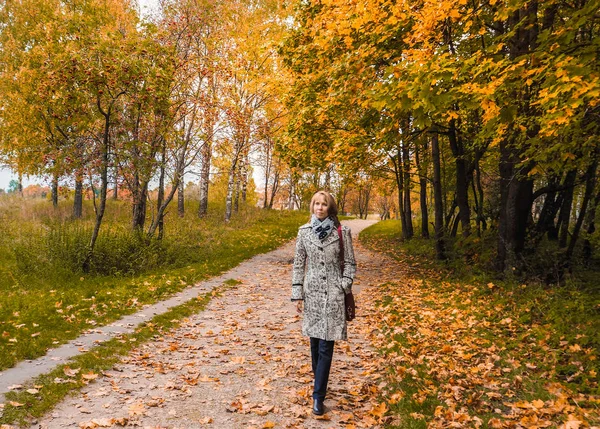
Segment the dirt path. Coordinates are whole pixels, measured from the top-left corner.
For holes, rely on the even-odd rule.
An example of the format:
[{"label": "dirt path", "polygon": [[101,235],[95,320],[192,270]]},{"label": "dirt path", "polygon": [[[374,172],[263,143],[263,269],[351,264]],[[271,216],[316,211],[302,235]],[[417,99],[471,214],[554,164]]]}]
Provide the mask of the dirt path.
[{"label": "dirt path", "polygon": [[[311,413],[312,378],[308,340],[301,336],[300,318],[289,298],[293,242],[270,254],[269,260],[257,264],[253,273],[238,278],[242,283],[212,301],[204,311],[191,317],[179,328],[162,337],[135,350],[104,376],[61,404],[31,428],[117,427],[123,425],[156,428],[257,428],[286,427],[291,428],[376,427],[377,372],[366,336],[371,329],[366,317],[371,308],[361,297],[368,295],[370,286],[394,274],[389,272],[383,258],[364,249],[354,240],[359,270],[355,282],[360,315],[349,327],[349,342],[337,342],[324,418],[315,418]],[[351,221],[347,223],[356,233],[373,222]]]}]

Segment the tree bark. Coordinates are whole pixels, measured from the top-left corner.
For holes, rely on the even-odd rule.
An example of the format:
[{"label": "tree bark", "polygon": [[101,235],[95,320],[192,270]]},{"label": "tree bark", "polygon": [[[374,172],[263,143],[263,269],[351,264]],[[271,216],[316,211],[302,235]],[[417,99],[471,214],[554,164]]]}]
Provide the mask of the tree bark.
[{"label": "tree bark", "polygon": [[450,121],[449,141],[452,152],[455,158],[456,178],[456,198],[459,209],[459,216],[461,224],[463,237],[470,236],[470,211],[468,199],[468,185],[467,164],[465,156],[464,146],[455,125],[455,120]]},{"label": "tree bark", "polygon": [[148,189],[148,181],[140,181],[138,177],[134,177],[133,195],[132,218],[132,230],[143,231],[143,230],[145,224],[147,207]]},{"label": "tree bark", "polygon": [[574,186],[577,174],[576,170],[572,170],[567,173],[565,181],[566,189],[562,191],[562,201],[557,228],[559,232],[559,247],[563,248],[567,246],[569,224],[572,205],[573,200]]},{"label": "tree bark", "polygon": [[241,181],[240,172],[238,169],[234,177],[234,199],[233,210],[236,214],[239,210],[240,194],[240,185]]},{"label": "tree bark", "polygon": [[23,175],[19,170],[18,174],[17,187],[17,194],[21,197],[23,197]]},{"label": "tree bark", "polygon": [[578,237],[585,218],[586,211],[594,190],[596,182],[596,172],[598,163],[595,158],[594,160],[588,168],[586,172],[586,184],[583,198],[580,209],[566,254],[566,263],[570,265]]},{"label": "tree bark", "polygon": [[[414,232],[412,220],[411,194],[410,191],[411,186],[410,173],[410,161],[409,148],[407,142],[403,140],[402,147],[403,175],[404,193],[404,206],[407,230],[406,236],[410,239],[414,236]],[[408,126],[405,133],[408,134]],[[406,141],[406,134],[404,137]]]},{"label": "tree bark", "polygon": [[78,219],[82,217],[83,193],[83,174],[81,170],[78,170],[75,174],[75,189],[73,209],[73,218]]},{"label": "tree bark", "polygon": [[519,167],[520,156],[517,150],[504,138],[500,144],[500,175],[501,201],[498,234],[498,270],[504,271],[510,268],[516,268],[520,265],[518,259],[525,246],[526,231],[531,207],[533,192],[533,180],[527,177],[530,167]]},{"label": "tree bark", "polygon": [[51,195],[53,207],[56,208],[58,207],[58,178],[57,174],[54,173],[52,178],[51,189]]},{"label": "tree bark", "polygon": [[[157,199],[157,208],[159,208],[164,204],[165,194],[165,184],[166,162],[166,143],[167,142],[163,141],[161,152],[161,158],[159,178],[159,185]],[[161,240],[164,236],[164,220],[157,209],[157,217],[155,220],[158,226],[158,239]]]},{"label": "tree bark", "polygon": [[184,192],[185,192],[184,188],[185,184],[184,176],[183,172],[180,172],[179,176],[180,178],[178,186],[178,213],[179,217],[183,218],[185,214],[185,196]]},{"label": "tree bark", "polygon": [[475,170],[476,174],[476,183],[479,196],[479,200],[480,204],[479,209],[480,209],[479,214],[482,225],[483,232],[487,229],[487,224],[484,211],[484,195],[483,188],[481,184],[481,174],[479,164],[477,161]]},{"label": "tree bark", "polygon": [[226,199],[225,222],[229,222],[231,218],[232,212],[233,199],[234,187],[234,179],[236,166],[234,161],[230,167],[229,172],[228,179],[227,194]]},{"label": "tree bark", "polygon": [[115,165],[114,172],[114,183],[112,199],[116,201],[117,199],[118,201],[118,187],[119,183],[118,176],[118,169]]},{"label": "tree bark", "polygon": [[398,192],[398,212],[400,216],[403,238],[404,239],[408,239],[407,235],[407,231],[406,214],[404,208],[404,201],[403,192],[404,184],[402,168],[401,155],[401,150],[399,142],[398,142],[396,150],[396,156],[389,155],[394,167],[394,171]]},{"label": "tree bark", "polygon": [[268,208],[271,209],[273,208],[274,200],[275,197],[279,187],[279,178],[280,174],[278,168],[276,168],[275,171],[273,179],[273,183],[271,189],[271,193]]},{"label": "tree bark", "polygon": [[249,171],[250,167],[248,155],[248,151],[246,150],[243,157],[243,162],[241,166],[240,172],[241,192],[241,203],[245,206],[247,202],[247,192],[249,176]]},{"label": "tree bark", "polygon": [[[417,169],[419,173],[420,195],[421,223],[421,236],[424,238],[429,238],[428,219],[427,194],[427,186],[426,169],[422,165],[420,158],[420,151],[417,143],[415,150],[415,158]],[[424,145],[425,153],[428,150],[427,141],[425,141]]]},{"label": "tree bark", "polygon": [[212,138],[208,138],[204,143],[201,152],[201,161],[200,184],[200,188],[198,216],[201,218],[207,216],[210,173],[210,169],[212,154]]},{"label": "tree bark", "polygon": [[432,159],[433,169],[434,210],[435,220],[434,229],[435,227],[436,255],[437,259],[442,260],[446,259],[444,237],[444,220],[441,178],[441,167],[440,163],[439,138],[437,133],[434,129],[431,136]]},{"label": "tree bark", "polygon": [[583,250],[583,256],[584,262],[588,263],[592,256],[592,245],[589,238],[595,231],[595,223],[596,211],[598,206],[600,202],[600,190],[596,195],[592,204],[588,212],[586,223],[586,230],[587,234],[584,241]]}]

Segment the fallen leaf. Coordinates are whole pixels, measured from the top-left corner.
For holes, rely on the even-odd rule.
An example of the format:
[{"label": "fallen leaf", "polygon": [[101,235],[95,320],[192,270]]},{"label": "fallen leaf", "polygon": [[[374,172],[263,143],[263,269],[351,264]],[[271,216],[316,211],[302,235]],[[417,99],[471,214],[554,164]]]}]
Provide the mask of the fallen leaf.
[{"label": "fallen leaf", "polygon": [[64,374],[68,376],[68,377],[72,377],[76,376],[79,372],[81,370],[77,369],[72,369],[68,366],[65,366],[63,370]]},{"label": "fallen leaf", "polygon": [[94,373],[90,371],[91,372],[82,374],[82,378],[86,380],[93,380],[97,378],[98,378],[98,374]]},{"label": "fallen leaf", "polygon": [[145,405],[142,403],[136,403],[129,406],[129,414],[130,416],[143,415],[145,411]]},{"label": "fallen leaf", "polygon": [[104,418],[100,418],[102,419],[93,419],[92,422],[96,424],[99,427],[110,427],[113,425],[114,419]]}]

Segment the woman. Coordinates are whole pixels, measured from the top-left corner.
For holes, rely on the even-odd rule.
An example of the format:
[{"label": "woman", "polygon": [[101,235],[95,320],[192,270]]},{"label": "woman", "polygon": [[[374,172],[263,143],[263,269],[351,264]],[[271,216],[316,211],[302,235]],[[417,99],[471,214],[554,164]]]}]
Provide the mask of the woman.
[{"label": "woman", "polygon": [[303,314],[302,334],[310,338],[311,355],[314,378],[313,403],[313,413],[321,416],[324,412],[324,403],[332,359],[335,340],[347,340],[347,329],[345,316],[344,295],[350,293],[356,269],[350,229],[346,226],[341,227],[342,244],[340,241],[340,223],[337,217],[338,210],[334,199],[327,191],[318,191],[312,198],[310,205],[311,218],[309,223],[299,227],[292,276],[292,301],[297,301],[297,311]]}]

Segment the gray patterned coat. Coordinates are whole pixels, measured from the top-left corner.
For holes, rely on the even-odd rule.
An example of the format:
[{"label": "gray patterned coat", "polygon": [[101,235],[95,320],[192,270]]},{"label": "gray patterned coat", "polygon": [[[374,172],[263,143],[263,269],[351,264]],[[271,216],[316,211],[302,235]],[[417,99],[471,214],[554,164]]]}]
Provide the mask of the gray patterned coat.
[{"label": "gray patterned coat", "polygon": [[347,339],[347,329],[345,317],[344,294],[350,292],[356,270],[356,265],[353,248],[350,228],[342,225],[342,233],[344,249],[344,266],[343,277],[341,272],[340,249],[340,244],[337,230],[332,231],[322,242],[313,232],[309,223],[300,227],[297,238],[292,277],[292,300],[304,300],[304,309],[302,331],[303,335],[330,341]]}]

